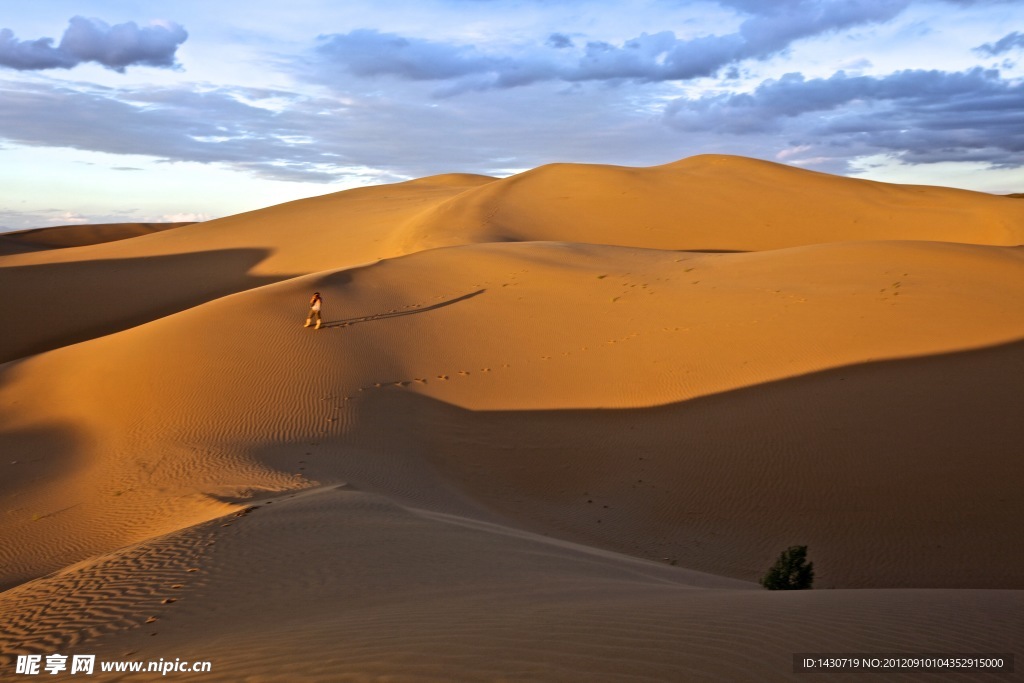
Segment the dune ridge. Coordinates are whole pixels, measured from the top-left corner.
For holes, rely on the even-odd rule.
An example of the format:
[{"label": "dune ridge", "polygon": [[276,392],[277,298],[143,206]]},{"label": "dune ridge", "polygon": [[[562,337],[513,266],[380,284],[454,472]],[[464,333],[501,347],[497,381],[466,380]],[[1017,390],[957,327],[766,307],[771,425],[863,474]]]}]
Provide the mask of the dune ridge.
[{"label": "dune ridge", "polygon": [[20,243],[27,246],[47,249],[76,247],[122,240],[194,224],[195,220],[184,222],[79,224],[5,232],[0,234],[7,241]]},{"label": "dune ridge", "polygon": [[[1012,651],[1024,641],[1019,454],[1024,435],[1018,415],[1024,362],[1024,204],[965,191],[855,181],[737,157],[707,155],[648,169],[558,163],[504,179],[455,174],[331,194],[217,220],[95,244],[0,256],[0,318],[11,332],[0,343],[0,501],[0,612],[11,625],[0,653],[28,653],[59,647],[158,656],[180,650],[218,662],[212,680],[287,680],[297,669],[309,677],[515,680],[786,680],[795,651]],[[808,543],[822,590],[788,596],[760,591],[755,583],[782,547]],[[311,291],[324,294],[324,329],[301,328]]]}]

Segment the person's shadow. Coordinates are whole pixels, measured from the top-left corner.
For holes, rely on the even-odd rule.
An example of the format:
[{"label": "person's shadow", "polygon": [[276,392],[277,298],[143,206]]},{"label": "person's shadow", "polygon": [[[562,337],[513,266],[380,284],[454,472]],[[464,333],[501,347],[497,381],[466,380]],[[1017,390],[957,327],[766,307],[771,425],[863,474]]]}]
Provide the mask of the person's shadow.
[{"label": "person's shadow", "polygon": [[321,329],[339,327],[348,327],[356,324],[381,320],[417,314],[439,309],[459,302],[464,301],[484,293],[487,289],[480,289],[480,290],[429,306],[407,310],[388,312],[353,318],[339,320],[329,321],[321,325]]}]

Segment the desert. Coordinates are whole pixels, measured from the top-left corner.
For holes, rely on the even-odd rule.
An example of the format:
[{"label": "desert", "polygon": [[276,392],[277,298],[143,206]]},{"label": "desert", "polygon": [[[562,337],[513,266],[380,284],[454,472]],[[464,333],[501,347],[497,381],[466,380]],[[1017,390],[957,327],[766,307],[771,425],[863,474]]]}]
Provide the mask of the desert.
[{"label": "desert", "polygon": [[[1024,635],[1020,409],[1024,369],[1024,200],[963,190],[852,179],[739,156],[700,155],[653,167],[555,163],[502,178],[455,173],[331,193],[210,221],[169,225],[75,226],[7,236],[0,246],[0,469],[0,670],[7,672],[18,655],[88,652],[107,659],[211,661],[214,669],[195,680],[791,680],[794,653],[910,652],[1021,653]],[[813,591],[765,591],[758,582],[781,550],[805,544],[816,571]],[[322,327],[302,327],[313,291],[323,294]],[[900,680],[976,680],[977,673],[904,674]]]}]

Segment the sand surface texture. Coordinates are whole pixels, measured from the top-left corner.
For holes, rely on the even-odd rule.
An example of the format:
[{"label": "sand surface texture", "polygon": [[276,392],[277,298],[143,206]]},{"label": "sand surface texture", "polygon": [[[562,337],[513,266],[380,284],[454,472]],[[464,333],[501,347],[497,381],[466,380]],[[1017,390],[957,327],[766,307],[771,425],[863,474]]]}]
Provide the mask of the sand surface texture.
[{"label": "sand surface texture", "polygon": [[[210,660],[213,670],[193,680],[582,681],[791,680],[795,652],[1024,652],[1024,419],[1024,202],[957,190],[855,181],[738,157],[702,156],[651,169],[558,164],[503,179],[457,174],[330,194],[214,221],[160,230],[143,226],[67,227],[4,238],[0,250],[0,678],[11,675],[17,654],[94,653],[107,660]],[[756,583],[783,548],[806,544],[816,569],[815,591],[764,592]],[[302,328],[312,291],[325,297],[323,329]],[[977,680],[969,674],[901,672],[885,680]],[[160,674],[96,674],[105,680],[157,680]]]}]

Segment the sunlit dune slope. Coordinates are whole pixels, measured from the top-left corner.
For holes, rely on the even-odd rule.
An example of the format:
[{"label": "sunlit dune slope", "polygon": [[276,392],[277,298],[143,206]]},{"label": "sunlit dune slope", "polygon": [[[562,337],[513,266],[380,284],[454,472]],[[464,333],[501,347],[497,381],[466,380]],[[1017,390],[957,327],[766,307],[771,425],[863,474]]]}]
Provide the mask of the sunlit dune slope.
[{"label": "sunlit dune slope", "polygon": [[[322,482],[346,481],[425,508],[516,524],[609,548],[752,581],[777,548],[799,540],[815,542],[823,580],[835,585],[1019,587],[1020,545],[1012,542],[1024,509],[1012,490],[1022,434],[1016,411],[1024,322],[1016,313],[1024,299],[1024,254],[1021,249],[933,243],[877,242],[821,245],[749,254],[700,254],[556,243],[474,245],[429,251],[358,268],[306,276],[232,295],[135,328],[25,360],[5,368],[0,396],[3,438],[27,456],[5,478],[4,556],[0,560],[11,582],[223,512],[222,502]],[[326,296],[326,329],[302,330],[306,296],[315,287]],[[991,560],[980,569],[972,558],[984,549]],[[954,541],[962,551],[952,558],[940,545]]]},{"label": "sunlit dune slope", "polygon": [[511,241],[550,240],[625,245],[667,249],[743,251],[773,249],[824,242],[864,240],[933,240],[1010,246],[1024,244],[1024,207],[1003,197],[939,187],[898,185],[844,178],[748,158],[720,155],[700,155],[662,166],[643,168],[573,164],[552,164],[467,191],[428,210],[409,226],[408,245],[415,248],[464,243],[470,235],[473,241]]}]

